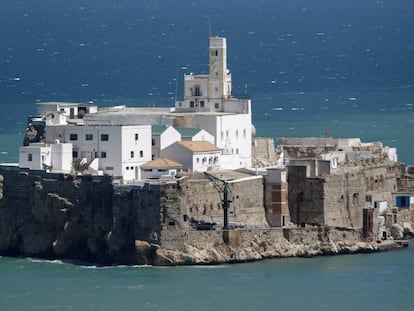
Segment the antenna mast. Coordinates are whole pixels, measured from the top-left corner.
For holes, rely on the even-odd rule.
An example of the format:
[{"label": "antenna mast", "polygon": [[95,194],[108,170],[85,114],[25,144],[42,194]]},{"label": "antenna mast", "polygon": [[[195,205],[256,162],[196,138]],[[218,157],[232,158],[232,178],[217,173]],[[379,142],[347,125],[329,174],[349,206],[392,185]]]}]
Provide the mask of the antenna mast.
[{"label": "antenna mast", "polygon": [[210,17],[211,16],[207,15],[208,23],[209,36],[211,39],[212,35],[212,33],[211,24]]}]

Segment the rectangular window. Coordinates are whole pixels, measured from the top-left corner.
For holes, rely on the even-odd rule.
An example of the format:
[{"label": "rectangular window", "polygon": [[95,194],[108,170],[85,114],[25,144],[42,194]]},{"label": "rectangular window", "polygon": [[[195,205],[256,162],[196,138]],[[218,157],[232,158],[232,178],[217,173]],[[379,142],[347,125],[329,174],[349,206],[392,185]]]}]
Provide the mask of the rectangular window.
[{"label": "rectangular window", "polygon": [[144,155],[143,156],[143,151],[141,149],[140,154],[141,159]]},{"label": "rectangular window", "polygon": [[86,134],[85,136],[85,140],[88,141],[92,141],[93,139],[93,134]]},{"label": "rectangular window", "polygon": [[101,141],[109,141],[109,135],[107,134],[101,134]]},{"label": "rectangular window", "polygon": [[152,146],[155,146],[155,139],[152,139]]},{"label": "rectangular window", "polygon": [[130,153],[130,157],[133,158],[134,158],[134,151],[131,151]]},{"label": "rectangular window", "polygon": [[194,101],[190,101],[190,107],[193,108],[194,108]]},{"label": "rectangular window", "polygon": [[202,91],[201,93],[200,85],[195,85],[194,89],[193,96],[202,96]]},{"label": "rectangular window", "polygon": [[205,102],[204,101],[200,101],[200,108],[204,108],[205,106]]},{"label": "rectangular window", "polygon": [[73,150],[72,153],[73,158],[78,158],[78,151],[77,150]]},{"label": "rectangular window", "polygon": [[107,153],[105,151],[101,151],[101,158],[106,158],[107,157]]},{"label": "rectangular window", "polygon": [[410,197],[408,196],[397,196],[396,199],[396,204],[398,208],[409,208],[410,206]]},{"label": "rectangular window", "polygon": [[139,137],[139,134],[137,133],[135,133],[135,141],[138,141]]},{"label": "rectangular window", "polygon": [[77,141],[78,139],[78,135],[76,134],[70,134],[69,137],[70,141]]},{"label": "rectangular window", "polygon": [[33,159],[32,153],[31,155],[29,152],[28,156],[28,160],[30,163]]}]

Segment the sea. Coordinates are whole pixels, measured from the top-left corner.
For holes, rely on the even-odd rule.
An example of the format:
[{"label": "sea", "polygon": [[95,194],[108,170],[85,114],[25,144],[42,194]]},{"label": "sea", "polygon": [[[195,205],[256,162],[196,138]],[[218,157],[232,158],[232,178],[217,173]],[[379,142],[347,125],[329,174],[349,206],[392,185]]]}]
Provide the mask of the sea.
[{"label": "sea", "polygon": [[[277,143],[280,137],[358,137],[365,141],[381,141],[384,145],[397,148],[399,160],[409,165],[414,163],[414,0],[225,0],[198,1],[194,0],[119,0],[115,1],[101,0],[0,0],[0,163],[16,163],[29,115],[36,115],[36,102],[55,101],[94,103],[100,106],[121,105],[147,107],[168,107],[183,96],[183,77],[185,73],[207,73],[209,35],[227,37],[228,66],[232,73],[234,95],[249,95],[252,100],[253,119],[257,136],[273,137]],[[252,263],[201,267],[101,267],[79,263],[20,258],[0,258],[0,310],[318,310],[414,310],[414,255],[412,246],[407,249],[385,253],[328,257],[275,259]]]}]

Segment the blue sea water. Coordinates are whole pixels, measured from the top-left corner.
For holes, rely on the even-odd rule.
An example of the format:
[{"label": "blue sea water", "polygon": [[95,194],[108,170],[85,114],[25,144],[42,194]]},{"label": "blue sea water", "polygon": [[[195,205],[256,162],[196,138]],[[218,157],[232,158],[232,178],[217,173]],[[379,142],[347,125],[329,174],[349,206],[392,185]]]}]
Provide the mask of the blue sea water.
[{"label": "blue sea water", "polygon": [[145,266],[129,267],[99,267],[68,264],[57,261],[52,262],[27,259],[0,258],[0,309],[5,310],[199,310],[337,310],[379,310],[414,310],[414,298],[412,291],[414,284],[414,275],[413,262],[414,251],[412,247],[398,251],[372,254],[319,257],[310,259],[298,258],[275,259],[252,263],[201,267],[171,267],[161,268]]},{"label": "blue sea water", "polygon": [[[398,149],[399,159],[409,164],[414,164],[414,2],[410,0],[284,0],[226,1],[108,0],[40,0],[36,1],[1,0],[0,8],[0,162],[16,162],[28,115],[35,113],[35,102],[42,101],[94,102],[101,106],[124,104],[132,106],[172,106],[175,98],[182,96],[183,73],[207,71],[209,27],[212,34],[227,37],[229,65],[233,75],[234,93],[251,95],[253,116],[258,135],[271,137],[324,136],[327,128],[333,137],[360,137],[366,141],[381,141]],[[48,309],[71,310],[134,310],[139,309],[167,310],[217,309],[244,310],[299,309],[322,310],[375,309],[379,310],[414,309],[414,302],[411,293],[414,278],[413,251],[409,250],[383,254],[306,259],[287,259],[212,268],[167,268],[133,267],[99,268],[7,258],[0,258],[0,310],[39,310]]]}]

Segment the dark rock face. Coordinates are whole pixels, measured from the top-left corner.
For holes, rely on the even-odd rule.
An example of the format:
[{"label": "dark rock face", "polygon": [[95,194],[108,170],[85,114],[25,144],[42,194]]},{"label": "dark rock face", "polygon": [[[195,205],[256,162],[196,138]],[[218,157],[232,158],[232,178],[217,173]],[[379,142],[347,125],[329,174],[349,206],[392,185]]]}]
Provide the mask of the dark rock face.
[{"label": "dark rock face", "polygon": [[[77,179],[59,174],[49,175],[47,179],[34,173],[11,171],[3,173],[3,188],[4,194],[0,202],[0,253],[5,254],[16,254],[26,256],[35,256],[55,258],[70,258],[79,260],[109,262],[113,260],[110,250],[113,239],[108,238],[115,223],[121,220],[113,217],[112,200],[113,192],[110,178],[105,177],[93,179],[86,177]],[[118,244],[123,244],[117,248],[126,248],[128,235],[119,232]]]}]

